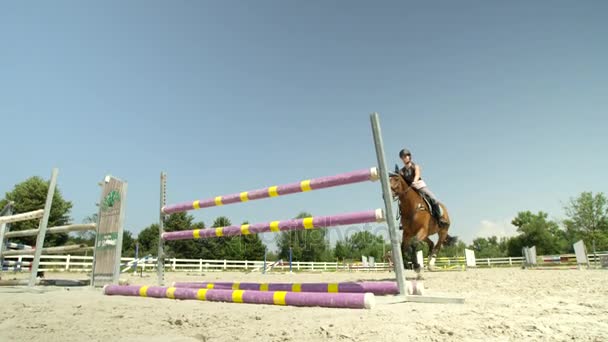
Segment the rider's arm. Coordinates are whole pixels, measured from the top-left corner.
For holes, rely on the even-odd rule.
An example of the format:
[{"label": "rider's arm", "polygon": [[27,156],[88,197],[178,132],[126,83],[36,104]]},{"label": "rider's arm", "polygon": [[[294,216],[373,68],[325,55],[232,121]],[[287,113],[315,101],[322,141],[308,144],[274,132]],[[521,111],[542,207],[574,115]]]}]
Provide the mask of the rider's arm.
[{"label": "rider's arm", "polygon": [[413,183],[415,183],[419,180],[420,176],[420,168],[418,164],[416,164],[415,167],[415,173],[413,181]]}]

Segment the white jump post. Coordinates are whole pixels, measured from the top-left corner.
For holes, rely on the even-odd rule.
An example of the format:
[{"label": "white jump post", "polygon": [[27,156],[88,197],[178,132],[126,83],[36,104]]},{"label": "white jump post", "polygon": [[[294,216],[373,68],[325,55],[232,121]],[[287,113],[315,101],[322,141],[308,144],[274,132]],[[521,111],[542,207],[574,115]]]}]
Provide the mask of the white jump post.
[{"label": "white jump post", "polygon": [[522,249],[522,253],[524,257],[524,268],[529,268],[537,266],[537,261],[536,248],[537,247],[534,246],[530,247],[525,247]]},{"label": "white jump post", "polygon": [[584,240],[580,240],[573,244],[573,247],[575,252],[577,263],[577,267],[580,271],[581,265],[585,265],[588,268],[590,268],[590,263],[587,256],[587,252],[586,247],[583,241]]},{"label": "white jump post", "polygon": [[469,249],[465,249],[465,253],[466,265],[467,268],[476,268],[476,259],[474,250]]}]

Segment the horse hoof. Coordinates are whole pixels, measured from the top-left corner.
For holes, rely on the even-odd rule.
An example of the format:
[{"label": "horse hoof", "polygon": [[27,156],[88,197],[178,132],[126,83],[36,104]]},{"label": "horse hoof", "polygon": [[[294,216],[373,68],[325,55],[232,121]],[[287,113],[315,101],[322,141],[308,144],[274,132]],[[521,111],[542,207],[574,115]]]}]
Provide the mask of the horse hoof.
[{"label": "horse hoof", "polygon": [[432,272],[436,271],[436,268],[434,266],[430,265],[429,264],[428,269],[431,273]]}]

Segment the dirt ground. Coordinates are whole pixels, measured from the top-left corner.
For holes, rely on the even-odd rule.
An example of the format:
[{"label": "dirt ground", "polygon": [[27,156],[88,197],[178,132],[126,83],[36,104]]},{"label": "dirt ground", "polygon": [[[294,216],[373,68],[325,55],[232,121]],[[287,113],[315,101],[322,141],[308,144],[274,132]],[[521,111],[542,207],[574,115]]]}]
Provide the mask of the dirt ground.
[{"label": "dirt ground", "polygon": [[[428,295],[465,297],[465,304],[439,304],[415,303],[381,304],[370,310],[358,309],[338,309],[241,304],[102,295],[101,289],[81,288],[47,288],[35,291],[12,287],[0,287],[0,341],[139,341],[143,342],[214,341],[608,341],[608,270],[525,270],[517,268],[481,269],[454,272],[424,273],[424,284]],[[271,274],[222,272],[205,274],[167,273],[167,285],[174,281],[307,282],[330,282],[368,280],[391,280],[392,273],[339,273]],[[149,274],[142,277],[124,274],[122,278],[132,284],[156,285],[155,274]],[[57,274],[47,274],[46,278],[87,278],[84,274]]]}]

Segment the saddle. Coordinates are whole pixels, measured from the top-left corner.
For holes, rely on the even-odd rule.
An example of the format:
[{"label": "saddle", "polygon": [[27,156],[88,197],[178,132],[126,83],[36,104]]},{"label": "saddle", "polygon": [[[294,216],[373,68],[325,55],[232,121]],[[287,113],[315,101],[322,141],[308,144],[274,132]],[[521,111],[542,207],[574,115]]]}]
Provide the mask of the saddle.
[{"label": "saddle", "polygon": [[438,203],[434,203],[426,194],[420,192],[415,189],[414,189],[422,198],[426,204],[426,209],[429,210],[430,214],[438,220],[443,215],[443,211]]},{"label": "saddle", "polygon": [[[425,203],[425,207],[420,209],[424,210],[428,210],[431,215],[435,220],[439,226],[442,226],[441,218],[443,215],[443,211],[441,207],[438,203],[433,202],[429,196],[424,193],[420,192],[417,189],[411,188],[419,194]],[[399,220],[402,214],[401,212],[401,208],[399,205],[399,212],[397,216],[397,220]],[[399,230],[404,229],[400,225]]]}]

